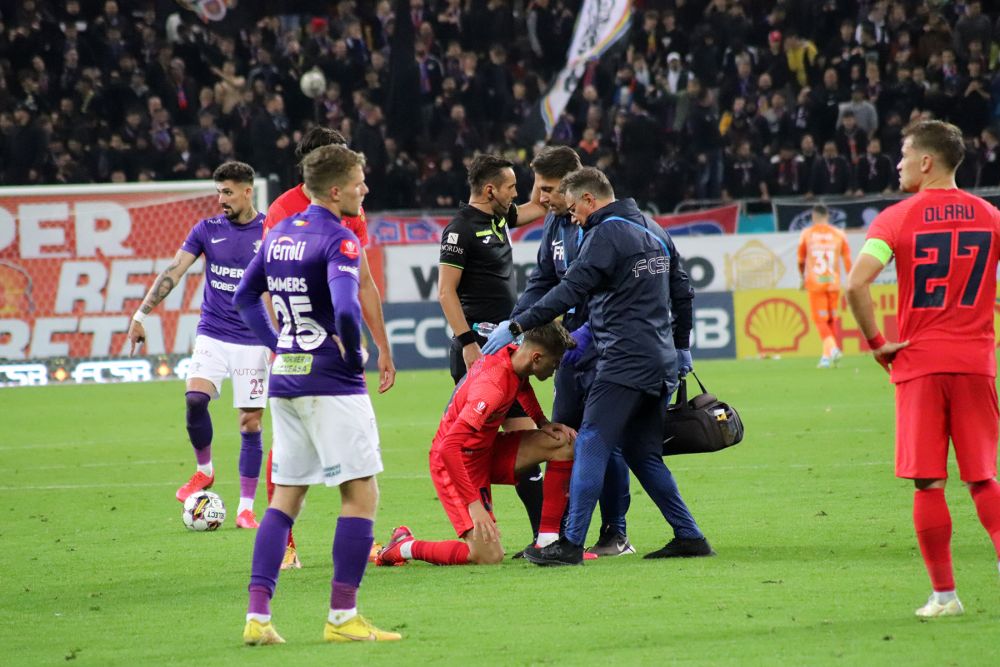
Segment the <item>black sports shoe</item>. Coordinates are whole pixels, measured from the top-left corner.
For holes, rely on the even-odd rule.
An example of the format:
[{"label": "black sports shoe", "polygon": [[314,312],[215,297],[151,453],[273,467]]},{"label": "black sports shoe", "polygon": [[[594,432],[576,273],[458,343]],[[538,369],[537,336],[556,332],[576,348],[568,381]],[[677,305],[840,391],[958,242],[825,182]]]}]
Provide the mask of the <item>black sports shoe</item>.
[{"label": "black sports shoe", "polygon": [[525,553],[528,549],[536,547],[534,542],[523,549],[513,554],[511,558],[514,559],[525,559]]},{"label": "black sports shoe", "polygon": [[675,537],[662,548],[658,550],[645,555],[644,559],[667,558],[707,557],[716,555],[716,553],[711,547],[706,538],[679,538]]},{"label": "black sports shoe", "polygon": [[532,563],[543,566],[580,565],[583,561],[583,547],[576,545],[562,537],[557,541],[552,543],[543,548],[539,548],[535,546],[529,547],[524,550],[524,557]]},{"label": "black sports shoe", "polygon": [[635,549],[630,543],[626,535],[625,535],[612,526],[606,525],[601,528],[599,540],[592,546],[586,549],[586,552],[601,557],[613,557],[636,553]]}]

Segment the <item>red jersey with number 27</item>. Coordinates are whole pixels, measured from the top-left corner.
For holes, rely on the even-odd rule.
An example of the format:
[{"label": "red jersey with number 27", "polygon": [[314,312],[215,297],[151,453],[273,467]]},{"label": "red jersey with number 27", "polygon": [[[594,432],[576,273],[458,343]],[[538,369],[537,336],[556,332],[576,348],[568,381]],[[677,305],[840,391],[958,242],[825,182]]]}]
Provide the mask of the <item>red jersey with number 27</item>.
[{"label": "red jersey with number 27", "polygon": [[[303,183],[291,188],[274,200],[268,208],[267,214],[263,226],[263,236],[281,220],[306,210],[312,202],[306,195],[303,188]],[[364,210],[360,209],[358,216],[345,216],[341,217],[341,223],[355,234],[358,238],[362,248],[367,247],[368,243],[367,226]]]},{"label": "red jersey with number 27", "polygon": [[886,242],[895,256],[898,286],[899,341],[910,341],[910,345],[899,352],[893,365],[891,377],[895,384],[933,373],[957,373],[996,376],[994,316],[997,282],[997,265],[1000,258],[1000,211],[983,199],[957,189],[929,189],[918,193],[880,213],[870,227],[866,237]]}]

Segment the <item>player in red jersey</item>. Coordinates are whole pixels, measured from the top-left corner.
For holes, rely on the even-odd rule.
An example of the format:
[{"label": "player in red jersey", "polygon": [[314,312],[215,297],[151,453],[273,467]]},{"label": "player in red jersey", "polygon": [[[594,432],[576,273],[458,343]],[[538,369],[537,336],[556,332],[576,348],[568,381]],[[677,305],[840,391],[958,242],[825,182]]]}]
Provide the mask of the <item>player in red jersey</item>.
[{"label": "player in red jersey", "polygon": [[[344,215],[340,222],[357,236],[362,247],[359,286],[359,296],[363,317],[378,351],[379,393],[383,393],[393,386],[396,373],[386,332],[379,290],[372,277],[364,248],[369,244],[364,209],[360,208],[357,216]],[[311,202],[303,182],[285,192],[273,201],[268,208],[263,227],[265,237],[270,229],[279,222],[308,208]],[[331,144],[346,145],[346,139],[338,132],[327,127],[314,126],[305,133],[296,148],[296,157],[299,162],[315,149]],[[282,569],[301,567],[293,536],[290,531],[289,544],[282,565]],[[271,478],[272,452],[269,450],[266,465],[266,486],[269,503],[275,488]],[[265,302],[270,313],[270,304]],[[271,311],[272,321],[276,321]]]},{"label": "player in red jersey", "polygon": [[[561,519],[565,510],[576,432],[567,426],[549,422],[543,414],[529,382],[529,376],[542,381],[552,376],[566,349],[575,347],[575,342],[561,324],[554,322],[526,333],[522,346],[511,345],[495,355],[480,357],[457,387],[442,419],[430,451],[430,472],[439,498],[460,540],[432,542],[415,539],[407,527],[401,526],[394,530],[388,543],[376,556],[376,566],[401,565],[411,558],[441,565],[500,564],[504,555],[491,505],[491,484],[516,484],[518,472],[548,461],[543,490],[542,531],[558,532]],[[497,433],[516,398],[539,429]]]},{"label": "player in red jersey", "polygon": [[[927,603],[915,611],[921,617],[960,615],[964,611],[956,595],[950,548],[952,524],[944,493],[949,438],[954,447],[961,480],[968,485],[980,520],[987,531],[1000,559],[1000,484],[996,482],[998,427],[994,317],[997,266],[1000,259],[1000,211],[984,200],[956,188],[955,171],[965,153],[959,128],[940,121],[921,121],[906,129],[898,168],[902,190],[918,193],[882,212],[871,224],[866,242],[849,277],[848,301],[876,361],[887,370],[896,386],[896,476],[915,480],[913,516],[918,542],[934,591]],[[887,342],[878,329],[869,286],[893,256],[897,264],[900,342]]]}]

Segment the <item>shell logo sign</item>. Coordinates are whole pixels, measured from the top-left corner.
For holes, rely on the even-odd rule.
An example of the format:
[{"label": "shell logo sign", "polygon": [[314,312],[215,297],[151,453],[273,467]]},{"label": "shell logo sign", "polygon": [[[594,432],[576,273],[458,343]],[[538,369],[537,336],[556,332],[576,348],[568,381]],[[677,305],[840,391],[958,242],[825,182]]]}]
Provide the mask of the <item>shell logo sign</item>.
[{"label": "shell logo sign", "polygon": [[758,354],[786,354],[798,350],[802,339],[809,331],[809,320],[804,310],[796,302],[783,298],[771,298],[756,304],[747,315],[744,322],[744,332],[754,342]]},{"label": "shell logo sign", "polygon": [[[737,358],[792,356],[820,357],[822,345],[811,317],[808,293],[804,290],[782,289],[738,291],[734,293],[734,302]],[[898,334],[896,285],[873,285],[872,290],[873,304],[879,326],[886,337],[894,340]],[[841,294],[836,330],[843,350],[849,354],[867,353],[868,349],[857,324],[848,310],[845,297]]]},{"label": "shell logo sign", "polygon": [[759,240],[752,240],[745,245],[732,255],[725,254],[724,258],[725,262],[726,286],[728,290],[763,289],[772,289],[776,287],[784,274],[786,269],[780,256],[774,252]]}]

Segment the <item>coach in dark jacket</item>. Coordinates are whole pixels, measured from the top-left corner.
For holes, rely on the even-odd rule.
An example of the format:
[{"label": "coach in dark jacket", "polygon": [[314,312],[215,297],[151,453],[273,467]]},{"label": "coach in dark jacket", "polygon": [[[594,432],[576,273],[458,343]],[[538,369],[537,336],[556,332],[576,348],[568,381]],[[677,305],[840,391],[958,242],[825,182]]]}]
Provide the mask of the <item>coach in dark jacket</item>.
[{"label": "coach in dark jacket", "polygon": [[673,528],[676,537],[663,548],[646,557],[707,556],[713,552],[681,498],[671,474],[662,460],[663,417],[669,397],[676,387],[679,362],[690,367],[690,354],[679,358],[677,347],[686,346],[691,331],[693,293],[679,263],[677,252],[667,232],[640,212],[632,199],[616,201],[609,181],[598,169],[584,168],[565,177],[561,186],[575,223],[584,225],[586,231],[580,253],[560,283],[510,323],[506,335],[498,328],[497,342],[548,322],[586,299],[589,309],[589,324],[598,353],[595,379],[586,401],[582,425],[577,440],[565,537],[543,549],[527,549],[524,556],[539,564],[580,564],[591,516],[600,495],[609,459],[616,448],[621,448],[627,464]]}]

